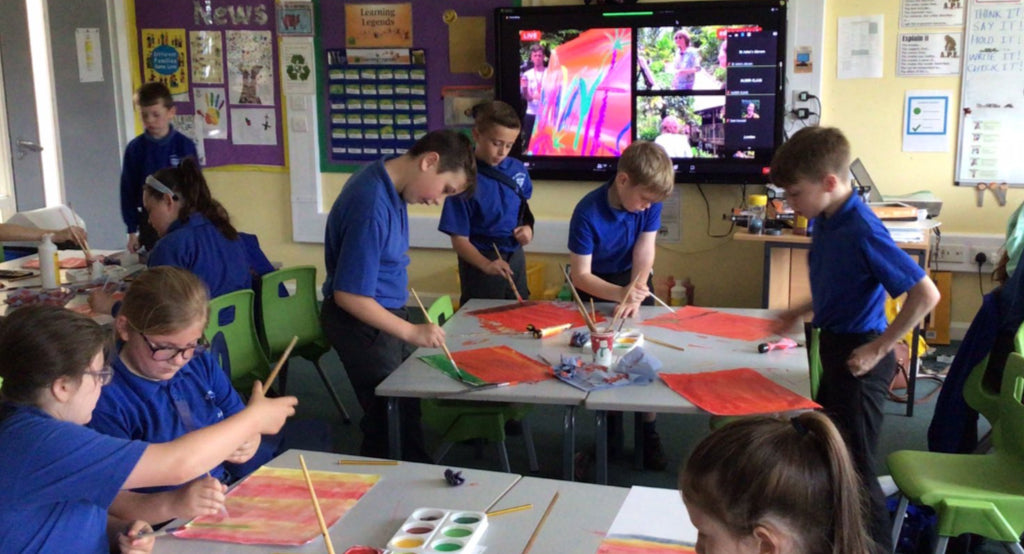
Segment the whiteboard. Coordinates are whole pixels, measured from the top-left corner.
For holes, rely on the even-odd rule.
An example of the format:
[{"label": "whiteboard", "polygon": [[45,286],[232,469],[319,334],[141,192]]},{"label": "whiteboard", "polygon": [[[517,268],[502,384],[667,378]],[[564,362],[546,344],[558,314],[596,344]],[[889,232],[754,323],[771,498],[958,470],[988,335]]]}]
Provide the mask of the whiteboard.
[{"label": "whiteboard", "polygon": [[1024,0],[969,0],[963,54],[959,147],[957,156],[956,185],[974,186],[978,183],[1000,182],[1015,186],[1024,186]]}]

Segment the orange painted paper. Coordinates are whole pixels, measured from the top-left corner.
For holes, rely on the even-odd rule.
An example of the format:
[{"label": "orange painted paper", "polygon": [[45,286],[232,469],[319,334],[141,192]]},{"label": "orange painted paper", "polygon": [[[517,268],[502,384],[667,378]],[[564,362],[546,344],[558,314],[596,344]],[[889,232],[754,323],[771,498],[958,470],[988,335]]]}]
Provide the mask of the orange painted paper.
[{"label": "orange painted paper", "polygon": [[[228,493],[225,504],[228,516],[202,516],[192,521],[183,529],[172,534],[180,538],[210,540],[241,544],[302,545],[322,535],[302,471],[298,469],[273,468],[264,466],[253,473]],[[379,475],[354,474],[320,471],[309,471],[326,524],[330,526],[338,522],[379,479]]]},{"label": "orange painted paper", "polygon": [[452,355],[459,369],[476,377],[487,383],[503,383],[507,382],[526,383],[532,383],[554,378],[552,370],[549,366],[531,358],[507,346],[499,346],[453,352]]},{"label": "orange painted paper", "polygon": [[[60,269],[80,269],[88,267],[88,263],[84,257],[68,257],[59,259],[59,265]],[[40,263],[38,258],[37,258],[23,262],[21,266],[24,269],[40,269]]]},{"label": "orange painted paper", "polygon": [[[494,308],[488,308],[467,312],[478,318],[482,327],[493,333],[526,332],[528,323],[538,328],[545,328],[569,323],[573,328],[586,326],[585,322],[574,304],[561,302],[526,302],[521,304],[514,303]],[[599,313],[595,322],[605,321]]]},{"label": "orange painted paper", "polygon": [[696,308],[687,306],[672,313],[667,313],[644,321],[642,325],[653,325],[677,331],[689,332],[747,341],[756,340],[772,335],[771,328],[773,321],[768,319],[737,315],[700,308]]},{"label": "orange painted paper", "polygon": [[777,384],[750,368],[739,368],[727,370],[690,374],[673,374],[661,373],[660,377],[673,390],[698,407],[714,415],[751,415],[803,409],[820,409],[820,405]]}]

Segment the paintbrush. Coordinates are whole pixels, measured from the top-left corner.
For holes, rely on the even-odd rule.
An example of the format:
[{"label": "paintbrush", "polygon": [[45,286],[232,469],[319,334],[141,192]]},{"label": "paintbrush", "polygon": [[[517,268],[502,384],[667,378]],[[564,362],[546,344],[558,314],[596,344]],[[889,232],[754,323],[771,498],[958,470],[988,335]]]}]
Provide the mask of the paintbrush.
[{"label": "paintbrush", "polygon": [[136,535],[133,539],[142,539],[152,537],[159,537],[168,535],[176,532],[185,528],[183,524],[182,526],[170,527],[165,527],[159,530],[147,532],[140,533]]},{"label": "paintbrush", "polygon": [[586,324],[591,333],[596,332],[596,326],[590,317],[576,289],[572,283],[570,276],[566,269],[563,266],[563,272],[577,307],[583,317]]},{"label": "paintbrush", "polygon": [[464,390],[452,393],[448,393],[437,396],[438,399],[444,399],[452,397],[457,397],[466,394],[479,391],[499,388],[521,384],[521,381],[506,381],[508,382],[491,383],[480,385],[472,385],[472,387]]},{"label": "paintbrush", "polygon": [[[441,347],[455,370],[457,376],[460,381],[467,382],[466,378],[462,371],[458,367],[450,351],[445,343],[441,343]],[[435,323],[424,306],[418,295],[414,289],[410,289],[410,290],[423,313],[429,323],[433,324]]]},{"label": "paintbrush", "polygon": [[661,305],[669,311],[669,312],[674,313],[675,309],[671,306],[665,302],[652,292],[649,292],[650,296],[655,300],[655,302]]},{"label": "paintbrush", "polygon": [[87,259],[93,259],[91,251],[85,238],[78,235],[78,233],[74,230],[74,226],[63,210],[59,209],[58,211],[68,226],[69,231],[72,236],[73,241],[81,247]]},{"label": "paintbrush", "polygon": [[303,457],[300,453],[299,458],[301,467],[309,492],[315,511],[320,528],[326,544],[327,548],[329,554],[335,554],[333,546],[323,514],[315,492],[311,477]]},{"label": "paintbrush", "polygon": [[635,287],[641,276],[639,274],[630,284],[623,298],[623,301],[618,304],[615,309],[612,321],[605,331],[610,331],[615,329],[616,325],[620,325],[619,320],[624,311],[624,303],[629,297],[632,291]]},{"label": "paintbrush", "polygon": [[526,546],[523,551],[523,554],[527,554],[531,549],[545,522],[559,497],[559,492],[556,492],[533,532]]},{"label": "paintbrush", "polygon": [[263,385],[264,393],[270,388],[288,358],[298,339],[298,336],[294,336],[282,354],[277,363]]},{"label": "paintbrush", "polygon": [[[524,301],[519,292],[516,286],[515,282],[513,278],[510,274],[504,274],[509,283],[519,303],[523,303]],[[492,246],[496,254],[498,259],[502,259],[500,251],[494,242]]]}]

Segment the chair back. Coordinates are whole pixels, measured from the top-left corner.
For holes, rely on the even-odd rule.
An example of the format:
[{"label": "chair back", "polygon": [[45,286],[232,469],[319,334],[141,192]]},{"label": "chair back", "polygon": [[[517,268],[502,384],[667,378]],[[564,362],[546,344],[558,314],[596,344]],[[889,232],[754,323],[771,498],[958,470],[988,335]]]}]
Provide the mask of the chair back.
[{"label": "chair back", "polygon": [[296,346],[300,347],[320,341],[324,338],[320,322],[316,294],[316,268],[312,266],[294,266],[270,272],[262,276],[260,311],[262,324],[260,329],[261,337],[271,358],[275,358],[286,349],[293,336],[299,337]]},{"label": "chair back", "polygon": [[453,304],[450,295],[443,295],[435,300],[427,310],[427,315],[429,319],[438,325],[442,325],[453,316],[454,312]]},{"label": "chair back", "polygon": [[205,331],[205,336],[211,345],[211,349],[221,365],[228,373],[234,386],[244,394],[248,394],[254,379],[264,380],[269,374],[270,364],[259,341],[253,316],[254,292],[248,288],[218,296],[210,301],[210,318]]},{"label": "chair back", "polygon": [[1003,376],[999,400],[1000,414],[998,422],[993,422],[994,444],[1024,463],[1024,402],[1024,356],[1014,351],[1008,357]]}]

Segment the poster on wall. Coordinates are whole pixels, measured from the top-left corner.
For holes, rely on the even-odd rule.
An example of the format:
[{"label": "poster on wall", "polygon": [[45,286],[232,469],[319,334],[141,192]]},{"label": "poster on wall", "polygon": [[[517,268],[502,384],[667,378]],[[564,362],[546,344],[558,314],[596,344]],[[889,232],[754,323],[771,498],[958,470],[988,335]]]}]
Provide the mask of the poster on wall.
[{"label": "poster on wall", "polygon": [[399,4],[345,4],[345,45],[350,48],[395,47],[411,48],[413,44],[412,11],[411,3]]},{"label": "poster on wall", "polygon": [[897,66],[897,75],[901,77],[918,76],[939,76],[958,75],[960,71],[960,47],[962,40],[960,33],[943,33],[900,33],[898,41]]},{"label": "poster on wall", "polygon": [[272,39],[270,31],[226,31],[227,47],[227,69],[229,85],[229,98],[231,104],[245,104],[274,105],[274,75]]},{"label": "poster on wall", "polygon": [[192,71],[192,84],[223,84],[223,50],[222,33],[218,31],[202,31],[189,31],[189,41]]},{"label": "poster on wall", "polygon": [[99,28],[77,28],[75,34],[78,65],[80,82],[98,82],[103,80],[102,65],[102,53]]},{"label": "poster on wall", "polygon": [[195,88],[195,100],[196,116],[203,119],[203,137],[207,139],[224,140],[228,139],[227,128],[227,115],[225,111],[226,99],[223,88]]},{"label": "poster on wall", "polygon": [[142,29],[141,34],[141,48],[145,72],[142,79],[146,82],[162,82],[167,86],[176,100],[188,100],[189,81],[186,69],[186,60],[185,29]]},{"label": "poster on wall", "polygon": [[192,140],[196,146],[198,162],[201,166],[205,166],[206,162],[205,155],[205,142],[202,134],[203,122],[203,118],[197,115],[187,114],[180,114],[174,116],[172,123],[175,129],[183,134]]},{"label": "poster on wall", "polygon": [[284,36],[313,36],[314,25],[313,22],[313,5],[309,2],[286,2],[281,3],[277,13],[278,21],[277,27],[279,35]]},{"label": "poster on wall", "polygon": [[279,48],[280,52],[282,77],[282,87],[284,95],[314,95],[316,91],[316,79],[313,73],[314,51],[314,45],[311,38],[298,38],[286,37],[281,40]]},{"label": "poster on wall", "polygon": [[964,15],[963,0],[901,0],[900,27],[926,27],[959,26],[963,24]]},{"label": "poster on wall", "polygon": [[235,108],[231,109],[231,139],[234,144],[241,145],[277,145],[277,133],[274,109],[248,108]]}]

